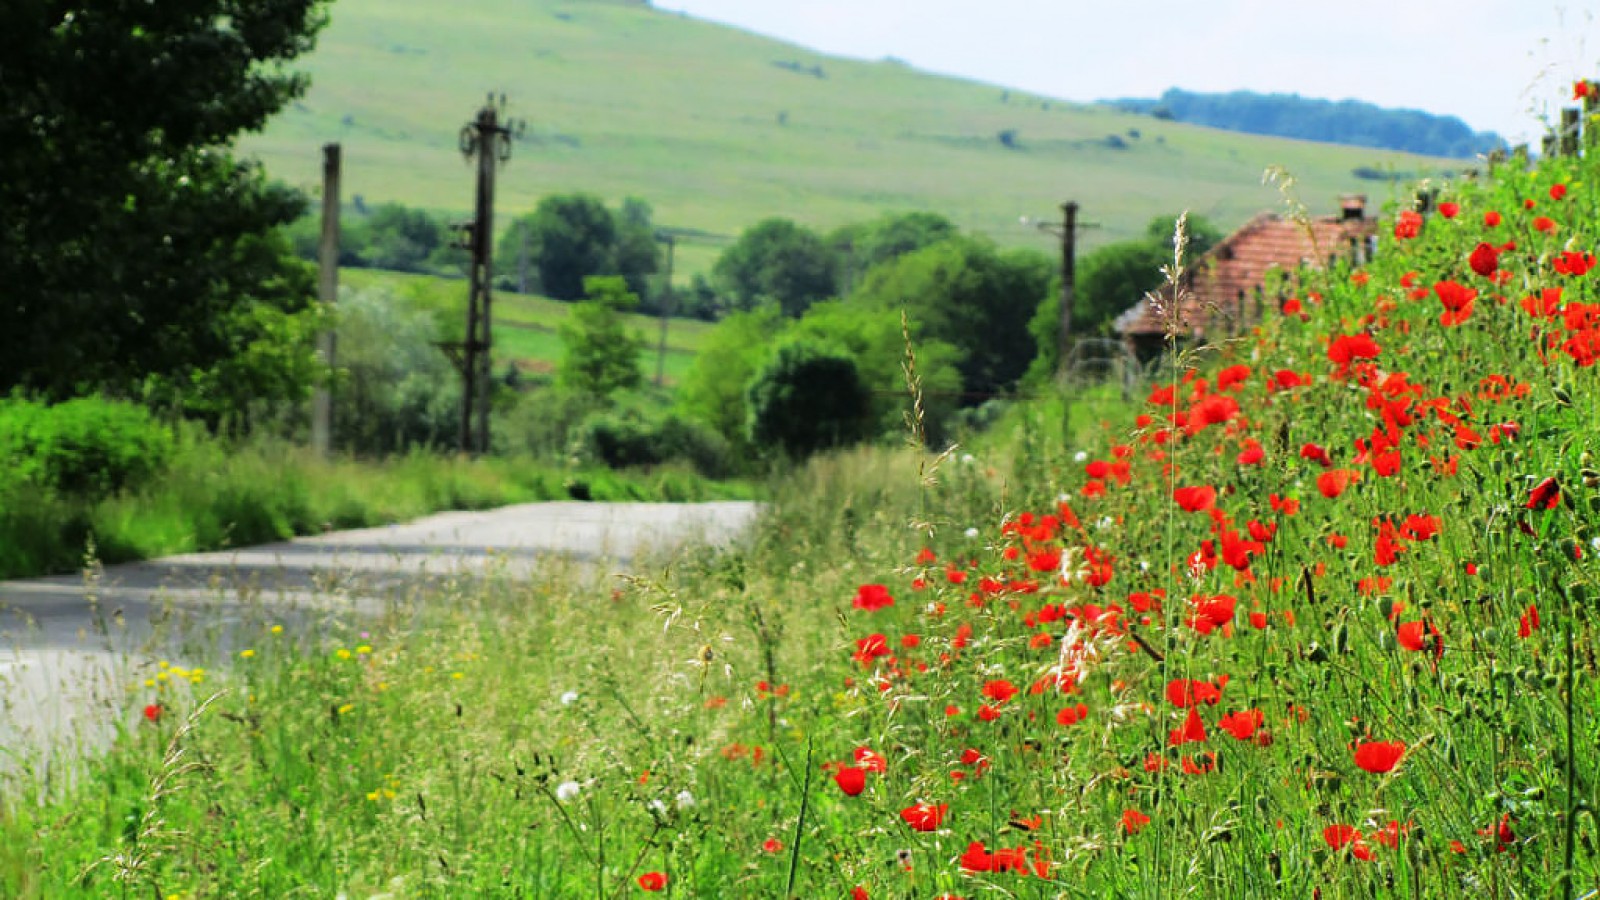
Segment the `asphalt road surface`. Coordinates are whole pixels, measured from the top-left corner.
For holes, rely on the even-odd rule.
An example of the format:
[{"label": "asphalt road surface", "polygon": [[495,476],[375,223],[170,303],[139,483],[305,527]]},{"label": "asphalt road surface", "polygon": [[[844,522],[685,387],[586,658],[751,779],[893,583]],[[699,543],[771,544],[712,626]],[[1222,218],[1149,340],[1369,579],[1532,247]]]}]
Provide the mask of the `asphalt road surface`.
[{"label": "asphalt road surface", "polygon": [[[623,570],[642,553],[667,551],[692,542],[724,543],[744,533],[758,512],[756,504],[740,502],[693,504],[560,503],[525,504],[491,511],[445,513],[394,526],[339,532],[239,550],[185,555],[105,568],[101,573],[0,582],[0,772],[65,764],[107,741],[128,714],[128,687],[149,676],[158,657],[189,668],[229,657],[230,632],[250,622],[302,623],[320,618],[350,619],[377,613],[402,596],[409,602],[427,602],[429,587],[444,579],[491,574],[527,578],[544,566],[576,563]],[[155,629],[158,624],[175,620],[189,627]],[[154,635],[187,634],[186,643]]]}]

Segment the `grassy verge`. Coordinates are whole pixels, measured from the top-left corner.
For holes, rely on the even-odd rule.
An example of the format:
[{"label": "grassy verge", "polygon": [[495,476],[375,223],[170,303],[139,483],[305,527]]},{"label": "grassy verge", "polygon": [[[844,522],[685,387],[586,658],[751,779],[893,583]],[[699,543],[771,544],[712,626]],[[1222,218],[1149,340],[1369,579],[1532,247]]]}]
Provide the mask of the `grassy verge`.
[{"label": "grassy verge", "polygon": [[419,453],[387,460],[318,459],[302,448],[271,442],[236,448],[190,438],[167,471],[135,489],[110,498],[87,499],[26,487],[11,488],[0,497],[0,577],[17,577],[75,570],[92,538],[101,561],[115,563],[179,553],[252,545],[331,530],[389,524],[444,510],[487,508],[514,503],[570,499],[662,501],[688,501],[750,497],[750,485],[707,481],[688,469],[664,468],[653,471],[614,471],[603,468],[576,469],[520,458],[467,459]]}]

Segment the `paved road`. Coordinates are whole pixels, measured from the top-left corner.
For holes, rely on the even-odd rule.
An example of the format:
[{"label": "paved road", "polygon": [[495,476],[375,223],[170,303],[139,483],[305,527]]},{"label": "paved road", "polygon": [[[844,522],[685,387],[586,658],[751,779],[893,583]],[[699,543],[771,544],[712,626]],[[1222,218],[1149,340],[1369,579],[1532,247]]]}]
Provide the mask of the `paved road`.
[{"label": "paved road", "polygon": [[[0,583],[0,771],[14,768],[21,758],[103,744],[126,711],[128,686],[145,677],[157,656],[188,667],[227,657],[231,631],[243,624],[371,616],[393,602],[415,602],[435,580],[491,572],[522,578],[560,559],[623,569],[644,552],[666,550],[694,541],[725,542],[739,535],[757,515],[755,504],[736,502],[697,504],[608,504],[567,502],[522,505],[484,512],[446,513],[395,526],[341,532],[239,550],[178,556],[106,568],[97,579],[77,575]],[[176,619],[199,627],[204,639],[187,644],[156,643],[154,625]],[[195,628],[163,628],[160,633],[195,633]]]}]

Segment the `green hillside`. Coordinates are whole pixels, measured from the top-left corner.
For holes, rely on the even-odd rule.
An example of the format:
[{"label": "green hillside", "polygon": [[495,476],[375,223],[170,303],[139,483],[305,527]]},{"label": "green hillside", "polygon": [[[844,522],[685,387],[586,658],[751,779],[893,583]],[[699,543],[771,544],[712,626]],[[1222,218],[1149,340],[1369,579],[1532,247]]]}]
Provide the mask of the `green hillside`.
[{"label": "green hillside", "polygon": [[[532,374],[551,374],[564,353],[558,328],[571,315],[572,305],[547,298],[502,291],[493,295],[494,339],[496,366],[509,362]],[[412,306],[433,311],[450,339],[459,339],[464,331],[467,284],[462,280],[368,269],[344,269],[340,275],[341,283],[355,290],[374,288],[386,290]],[[675,383],[686,374],[712,325],[698,320],[672,319],[668,325],[664,371],[668,383]],[[630,331],[643,337],[647,351],[641,357],[641,367],[649,378],[656,372],[661,320],[652,316],[627,313],[624,318]]]},{"label": "green hillside", "polygon": [[[1006,91],[999,87],[932,75],[894,63],[836,59],[737,30],[619,0],[464,0],[448,5],[416,0],[336,0],[317,49],[304,63],[314,82],[307,97],[241,146],[264,160],[273,175],[312,189],[320,176],[319,146],[330,140],[345,145],[345,195],[454,211],[470,207],[472,175],[457,151],[457,134],[490,90],[504,93],[529,130],[499,181],[504,214],[524,210],[545,193],[582,189],[614,201],[631,193],[654,203],[659,223],[728,236],[766,215],[785,215],[818,227],[831,227],[889,210],[932,209],[1005,244],[1047,245],[1048,238],[1018,224],[1019,214],[1050,215],[1061,200],[1075,197],[1102,227],[1086,235],[1090,245],[1131,236],[1156,214],[1189,208],[1227,227],[1279,202],[1260,174],[1268,164],[1284,165],[1300,179],[1302,196],[1314,211],[1330,210],[1340,192],[1367,191],[1380,203],[1389,188],[1351,176],[1358,165],[1426,171],[1453,163],[1386,152],[1228,133]],[[722,244],[712,239],[680,244],[680,274],[706,268]]]}]

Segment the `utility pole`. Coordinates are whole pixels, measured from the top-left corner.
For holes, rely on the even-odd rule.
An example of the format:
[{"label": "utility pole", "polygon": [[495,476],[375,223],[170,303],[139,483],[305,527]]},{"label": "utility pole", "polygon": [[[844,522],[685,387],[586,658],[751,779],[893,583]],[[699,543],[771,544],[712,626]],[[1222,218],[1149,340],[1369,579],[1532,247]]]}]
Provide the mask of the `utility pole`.
[{"label": "utility pole", "polygon": [[1075,301],[1075,273],[1076,235],[1079,228],[1096,226],[1089,224],[1080,224],[1077,220],[1079,206],[1074,200],[1061,204],[1062,220],[1060,225],[1023,216],[1023,224],[1033,224],[1040,230],[1056,235],[1060,241],[1060,268],[1061,282],[1058,327],[1058,359],[1057,378],[1060,386],[1063,407],[1062,416],[1062,438],[1064,446],[1072,444],[1072,436],[1070,424],[1071,388],[1068,382],[1072,366],[1072,311]]},{"label": "utility pole", "polygon": [[522,131],[523,122],[499,122],[506,102],[502,94],[497,105],[492,93],[473,121],[462,128],[458,144],[465,159],[478,163],[474,219],[463,228],[462,246],[470,251],[469,292],[465,341],[443,346],[462,372],[463,388],[460,434],[460,451],[467,454],[487,453],[490,446],[489,414],[492,389],[492,270],[494,181],[497,166],[510,159],[513,138]]},{"label": "utility pole", "polygon": [[[329,143],[324,146],[322,226],[319,248],[319,269],[318,294],[325,313],[331,314],[337,297],[338,281],[341,151],[339,143]],[[325,383],[318,386],[313,393],[311,441],[314,453],[323,459],[329,455],[331,447],[332,409],[331,384]],[[330,380],[336,361],[336,336],[331,322],[327,322],[318,339],[319,357]]]},{"label": "utility pole", "polygon": [[675,236],[669,232],[657,232],[656,239],[667,245],[665,282],[660,311],[660,329],[657,370],[655,382],[658,388],[664,386],[664,363],[667,344],[669,321],[673,306],[674,296],[672,279],[675,244]]}]

